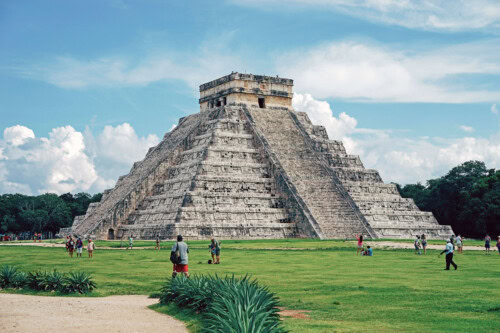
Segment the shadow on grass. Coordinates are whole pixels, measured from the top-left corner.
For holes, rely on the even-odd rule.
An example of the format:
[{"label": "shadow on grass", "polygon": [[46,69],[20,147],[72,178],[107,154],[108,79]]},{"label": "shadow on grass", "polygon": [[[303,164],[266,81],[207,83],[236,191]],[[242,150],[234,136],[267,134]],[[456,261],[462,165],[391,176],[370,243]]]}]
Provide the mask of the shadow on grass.
[{"label": "shadow on grass", "polygon": [[194,333],[198,333],[202,331],[202,327],[201,316],[193,311],[188,309],[179,308],[176,304],[172,304],[164,305],[158,303],[152,305],[148,307],[155,311],[160,313],[169,315],[184,323],[189,332]]}]

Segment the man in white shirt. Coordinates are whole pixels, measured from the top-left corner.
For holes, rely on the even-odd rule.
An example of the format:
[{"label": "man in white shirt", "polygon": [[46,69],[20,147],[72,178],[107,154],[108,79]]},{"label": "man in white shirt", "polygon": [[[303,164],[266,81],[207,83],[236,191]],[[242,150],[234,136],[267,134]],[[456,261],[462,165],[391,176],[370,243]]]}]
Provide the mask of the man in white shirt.
[{"label": "man in white shirt", "polygon": [[454,266],[455,270],[457,270],[458,266],[453,262],[453,258],[454,248],[452,242],[451,244],[451,240],[447,240],[447,243],[445,249],[438,255],[440,256],[444,253],[446,253],[446,266],[445,270],[449,270],[450,268],[450,264]]}]

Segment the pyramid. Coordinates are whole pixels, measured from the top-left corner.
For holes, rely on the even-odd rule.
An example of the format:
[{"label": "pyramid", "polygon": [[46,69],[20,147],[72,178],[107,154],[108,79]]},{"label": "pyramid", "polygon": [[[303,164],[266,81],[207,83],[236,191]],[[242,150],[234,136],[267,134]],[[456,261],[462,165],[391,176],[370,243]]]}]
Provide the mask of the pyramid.
[{"label": "pyramid", "polygon": [[356,233],[371,238],[407,238],[423,233],[433,238],[446,238],[453,233],[450,226],[439,225],[432,213],[420,211],[412,199],[401,198],[394,184],[384,184],[377,170],[365,169],[359,157],[347,154],[341,141],[330,140],[323,126],[313,125],[305,112],[297,112],[291,107],[293,80],[284,78],[235,73],[228,75],[200,86],[200,112],[180,119],[178,125],[155,147],[150,148],[144,159],[135,163],[128,174],[119,178],[114,188],[105,191],[100,202],[89,207],[85,216],[76,217],[73,226],[60,232],[101,239],[122,239],[131,236],[137,239],[151,239],[157,236],[169,240],[180,234],[189,239],[205,239],[211,236],[226,239],[303,238],[353,238]]}]

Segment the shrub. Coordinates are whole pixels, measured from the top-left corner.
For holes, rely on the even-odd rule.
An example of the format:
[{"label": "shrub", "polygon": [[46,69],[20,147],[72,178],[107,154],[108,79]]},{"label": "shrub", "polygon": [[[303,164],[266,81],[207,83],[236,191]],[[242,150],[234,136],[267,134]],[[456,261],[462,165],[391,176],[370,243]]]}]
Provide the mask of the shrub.
[{"label": "shrub", "polygon": [[41,271],[37,271],[33,272],[29,272],[27,276],[27,285],[30,289],[37,290],[42,290],[43,288],[43,282],[45,279],[46,274],[47,276],[47,272]]},{"label": "shrub", "polygon": [[91,292],[96,286],[95,281],[94,283],[90,274],[83,272],[72,272],[65,278],[64,285],[64,290],[67,292],[77,292],[81,294]]},{"label": "shrub", "polygon": [[27,280],[28,274],[26,273],[21,271],[17,271],[17,273],[14,278],[12,282],[12,287],[15,288],[23,288],[27,285],[28,279]]},{"label": "shrub", "polygon": [[165,304],[173,302],[180,307],[188,308],[202,313],[205,332],[284,332],[280,324],[277,307],[279,303],[275,295],[270,292],[268,288],[259,286],[255,280],[251,280],[248,276],[238,279],[233,276],[224,278],[208,276],[195,276],[190,279],[180,276],[175,278],[168,280],[161,290],[160,303]]},{"label": "shrub", "polygon": [[55,270],[52,272],[48,272],[44,274],[43,275],[39,283],[39,288],[40,290],[49,291],[64,291],[65,287],[64,283],[65,281],[65,275]]},{"label": "shrub", "polygon": [[0,269],[0,287],[3,288],[7,288],[12,287],[12,285],[18,272],[16,268],[12,266],[6,265]]}]

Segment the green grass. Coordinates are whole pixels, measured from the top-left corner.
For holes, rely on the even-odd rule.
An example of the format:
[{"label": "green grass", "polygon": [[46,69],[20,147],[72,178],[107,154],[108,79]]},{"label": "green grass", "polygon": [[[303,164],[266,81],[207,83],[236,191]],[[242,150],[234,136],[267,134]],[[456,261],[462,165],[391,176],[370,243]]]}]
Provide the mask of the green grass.
[{"label": "green grass", "polygon": [[[356,256],[353,242],[306,240],[261,241],[222,241],[221,265],[206,265],[209,258],[208,242],[196,241],[190,242],[190,274],[229,274],[244,275],[248,273],[275,292],[284,306],[290,309],[309,310],[310,320],[285,318],[284,327],[295,332],[369,331],[374,332],[398,331],[403,332],[417,331],[436,332],[486,332],[500,326],[500,256],[494,252],[487,257],[482,251],[466,251],[464,255],[456,255],[455,260],[459,266],[459,271],[444,271],[444,257],[437,258],[438,251],[428,251],[427,256],[415,256],[412,250],[376,250],[373,257]],[[96,249],[93,259],[84,258],[69,258],[63,248],[45,248],[30,246],[0,246],[0,264],[14,265],[24,271],[40,269],[51,270],[55,268],[59,271],[83,270],[92,274],[99,288],[90,295],[101,296],[120,294],[150,294],[158,291],[164,281],[172,273],[169,261],[169,249],[124,251]],[[194,332],[197,326],[195,315],[179,311],[173,307],[161,307],[158,311],[171,313],[193,321]],[[306,248],[309,250],[286,250],[286,248]]]}]

